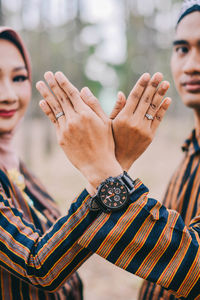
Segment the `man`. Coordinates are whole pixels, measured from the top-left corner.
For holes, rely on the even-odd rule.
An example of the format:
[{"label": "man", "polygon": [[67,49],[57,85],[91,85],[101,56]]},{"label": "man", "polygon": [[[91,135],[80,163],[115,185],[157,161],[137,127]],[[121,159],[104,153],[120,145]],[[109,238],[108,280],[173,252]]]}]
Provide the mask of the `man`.
[{"label": "man", "polygon": [[[177,297],[183,299],[200,299],[200,216],[199,206],[200,178],[198,171],[200,167],[199,159],[200,111],[200,6],[199,1],[186,1],[187,6],[182,12],[178,23],[172,58],[172,71],[177,88],[185,104],[194,110],[195,120],[195,128],[191,138],[187,140],[184,149],[186,153],[185,159],[171,181],[165,200],[165,204],[169,209],[162,205],[156,200],[148,198],[148,190],[140,180],[133,181],[124,170],[128,170],[133,161],[145,150],[152,138],[158,125],[170,103],[168,98],[159,106],[168,86],[165,81],[161,88],[157,88],[162,79],[158,72],[151,80],[147,74],[143,75],[134,88],[122,110],[117,115],[112,122],[112,126],[101,109],[97,101],[88,89],[83,89],[80,94],[60,72],[55,75],[47,73],[45,79],[53,91],[51,95],[44,83],[36,85],[46,101],[41,101],[41,107],[55,125],[59,142],[65,153],[73,164],[78,168],[88,181],[90,185],[89,191],[93,196],[90,200],[88,194],[78,202],[74,217],[78,217],[77,211],[88,218],[90,223],[88,229],[83,228],[78,239],[79,246],[88,250],[87,255],[95,252],[116,265],[153,283],[146,283],[141,291],[140,299],[173,299]],[[114,141],[112,136],[113,129]]]},{"label": "man", "polygon": [[[173,43],[173,51],[171,61],[171,67],[174,80],[177,90],[184,104],[189,108],[193,109],[195,122],[195,128],[191,135],[186,141],[182,148],[185,153],[185,158],[174,174],[171,180],[164,199],[164,205],[169,208],[178,211],[181,215],[187,227],[195,216],[198,218],[200,205],[200,161],[200,1],[185,1],[181,11],[177,25],[175,39]],[[174,299],[174,297],[168,292],[159,286],[148,282],[144,282],[140,294],[140,299]]]},{"label": "man", "polygon": [[[163,231],[167,230],[167,223],[163,224],[166,228],[159,232],[159,227],[154,233],[151,227],[138,231],[138,240],[141,238],[144,244],[140,250],[136,250],[136,246],[132,242],[132,247],[125,242],[124,249],[124,253],[120,252],[121,258],[117,254],[118,260],[115,257],[116,249],[108,253],[102,252],[100,242],[95,242],[95,238],[90,241],[81,239],[81,245],[86,245],[88,248],[120,266],[148,280],[153,280],[161,285],[145,281],[141,289],[139,299],[175,299],[171,292],[160,286],[162,285],[172,290],[178,289],[176,295],[181,296],[178,291],[182,290],[185,298],[192,299],[200,299],[200,259],[199,246],[200,242],[199,238],[200,208],[200,1],[185,1],[182,8],[177,25],[171,62],[171,68],[175,84],[182,100],[186,106],[193,109],[195,121],[195,129],[182,147],[185,152],[185,158],[174,174],[171,180],[164,200],[164,204],[167,208],[175,210],[179,212],[184,222],[187,227],[177,229],[184,232],[191,229],[191,224],[194,231],[190,233],[197,237],[193,240],[188,236],[189,241],[185,242],[182,234],[178,239],[172,232],[162,241],[163,245],[160,248],[157,232],[164,238]],[[188,257],[187,250],[191,247],[191,243],[196,243],[197,247],[191,257]],[[155,244],[154,249],[151,245],[144,247],[145,243],[148,243],[148,239],[155,239]],[[196,285],[196,292],[194,298],[188,291]],[[135,260],[138,256],[138,263],[131,266],[131,260]],[[185,278],[185,282],[178,274],[178,268]],[[176,259],[179,255],[180,259],[176,265]],[[189,281],[191,272],[195,273]],[[173,243],[173,247],[169,247],[170,243]],[[89,231],[92,232],[92,226]],[[184,284],[185,286],[185,295],[184,292]],[[147,249],[147,253],[143,252]],[[93,227],[95,231],[95,225]]]}]

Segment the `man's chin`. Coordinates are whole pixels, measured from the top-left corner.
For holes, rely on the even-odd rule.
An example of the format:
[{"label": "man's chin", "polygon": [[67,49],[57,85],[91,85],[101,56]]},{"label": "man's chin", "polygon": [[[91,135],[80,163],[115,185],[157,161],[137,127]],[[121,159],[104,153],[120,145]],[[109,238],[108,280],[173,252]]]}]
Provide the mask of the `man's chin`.
[{"label": "man's chin", "polygon": [[199,93],[195,95],[188,95],[184,97],[182,97],[182,98],[184,105],[188,107],[189,108],[194,109],[198,109],[199,111],[200,107],[200,95]]}]

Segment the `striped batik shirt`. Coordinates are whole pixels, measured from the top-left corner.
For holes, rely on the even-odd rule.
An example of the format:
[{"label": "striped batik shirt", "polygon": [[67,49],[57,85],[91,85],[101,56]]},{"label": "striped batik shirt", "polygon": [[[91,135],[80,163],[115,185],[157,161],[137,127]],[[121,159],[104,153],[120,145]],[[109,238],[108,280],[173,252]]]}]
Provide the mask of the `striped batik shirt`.
[{"label": "striped batik shirt", "polygon": [[85,189],[75,200],[72,204],[69,211],[65,216],[58,219],[59,214],[53,201],[39,181],[21,163],[21,174],[25,176],[26,185],[25,192],[32,201],[34,206],[29,205],[20,189],[10,180],[7,173],[0,170],[0,299],[7,300],[51,300],[55,299],[60,300],[82,300],[82,285],[79,276],[75,271],[92,253],[88,250],[83,248],[76,243],[78,239],[91,222],[95,219],[96,213],[90,213],[86,204],[89,198],[88,194]]},{"label": "striped batik shirt", "polygon": [[96,219],[79,240],[79,244],[84,247],[95,252],[112,263],[157,285],[152,284],[147,282],[141,290],[140,299],[175,299],[175,298],[195,300],[200,299],[200,198],[200,137],[195,138],[195,131],[193,131],[191,138],[187,140],[184,146],[185,157],[179,168],[173,177],[169,187],[165,199],[165,206],[156,200],[148,197],[148,189],[144,186],[140,180],[136,180],[136,190],[131,196],[129,206],[121,211],[109,214],[103,213]]}]

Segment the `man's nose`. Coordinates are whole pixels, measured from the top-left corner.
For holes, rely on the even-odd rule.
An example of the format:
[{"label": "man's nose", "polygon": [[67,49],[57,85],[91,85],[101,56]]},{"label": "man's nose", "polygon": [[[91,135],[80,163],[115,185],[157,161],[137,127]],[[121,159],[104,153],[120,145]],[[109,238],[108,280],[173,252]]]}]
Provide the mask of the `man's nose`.
[{"label": "man's nose", "polygon": [[18,97],[11,83],[7,80],[3,81],[1,81],[0,84],[0,102],[14,102],[18,100]]},{"label": "man's nose", "polygon": [[186,74],[191,74],[200,73],[200,51],[194,50],[192,51],[191,51],[189,55],[187,57],[184,65],[183,70]]}]

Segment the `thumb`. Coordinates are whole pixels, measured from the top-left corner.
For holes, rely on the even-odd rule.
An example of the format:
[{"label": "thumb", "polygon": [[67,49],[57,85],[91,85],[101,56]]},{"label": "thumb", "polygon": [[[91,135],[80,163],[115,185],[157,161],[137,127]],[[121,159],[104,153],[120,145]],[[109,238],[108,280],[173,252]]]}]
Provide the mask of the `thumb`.
[{"label": "thumb", "polygon": [[110,119],[112,119],[116,118],[116,117],[120,112],[122,110],[126,103],[126,97],[124,93],[120,91],[119,91],[117,96],[117,100],[113,109],[110,115]]}]

